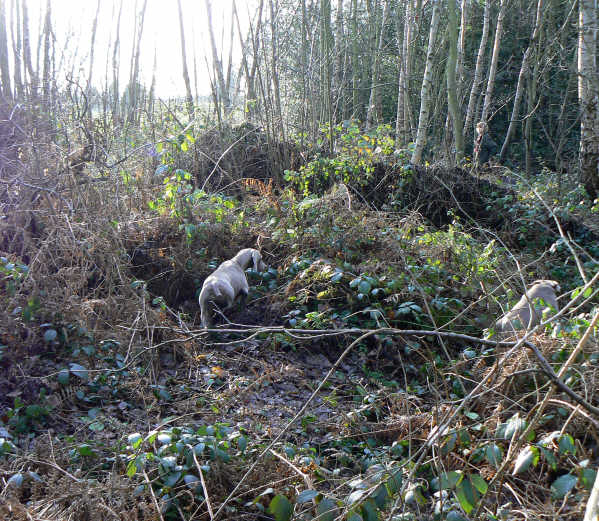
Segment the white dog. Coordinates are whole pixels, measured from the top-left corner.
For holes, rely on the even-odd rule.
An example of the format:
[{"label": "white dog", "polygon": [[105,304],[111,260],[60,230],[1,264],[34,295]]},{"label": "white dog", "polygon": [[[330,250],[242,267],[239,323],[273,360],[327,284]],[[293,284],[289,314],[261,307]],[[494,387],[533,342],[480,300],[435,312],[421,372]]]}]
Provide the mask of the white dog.
[{"label": "white dog", "polygon": [[[543,311],[549,306],[559,311],[556,295],[556,291],[561,290],[558,282],[551,280],[536,280],[533,284],[525,293],[514,307],[496,322],[495,329],[497,333],[509,333],[518,330],[526,330],[531,329],[538,325],[542,318]],[[538,305],[541,299],[545,305],[542,308]]]},{"label": "white dog", "polygon": [[201,311],[201,319],[202,327],[209,329],[212,325],[212,321],[210,305],[212,302],[221,305],[225,305],[227,310],[231,307],[237,297],[241,297],[243,303],[248,294],[249,288],[245,271],[253,261],[254,271],[262,272],[268,269],[259,251],[251,248],[246,248],[241,250],[231,259],[221,263],[217,269],[205,279],[199,297],[199,303]]}]

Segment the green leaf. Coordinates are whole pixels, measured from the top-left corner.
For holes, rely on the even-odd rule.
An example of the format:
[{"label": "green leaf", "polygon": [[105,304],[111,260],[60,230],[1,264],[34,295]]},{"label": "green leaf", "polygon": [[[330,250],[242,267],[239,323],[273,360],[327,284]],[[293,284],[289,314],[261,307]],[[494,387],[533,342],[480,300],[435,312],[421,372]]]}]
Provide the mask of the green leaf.
[{"label": "green leaf", "polygon": [[57,379],[60,384],[64,386],[68,385],[69,381],[69,370],[65,368],[60,371],[57,376]]},{"label": "green leaf", "polygon": [[45,331],[44,336],[44,341],[47,343],[53,342],[57,337],[57,331],[53,329],[49,329]]},{"label": "green leaf", "polygon": [[296,501],[298,504],[302,504],[310,501],[314,499],[318,494],[317,490],[307,489],[303,491],[297,496]]},{"label": "green leaf", "polygon": [[479,492],[484,495],[487,491],[488,490],[488,486],[485,480],[478,474],[473,474],[469,476],[469,478],[471,483],[476,489]]},{"label": "green leaf", "polygon": [[365,521],[377,521],[380,519],[376,505],[372,499],[368,499],[368,500],[364,502],[361,506],[362,516]]},{"label": "green leaf", "polygon": [[272,499],[269,505],[268,511],[275,516],[276,521],[288,521],[291,519],[293,512],[293,506],[289,500],[284,496],[279,494]]},{"label": "green leaf", "polygon": [[77,447],[77,450],[81,456],[94,456],[95,454],[91,448],[92,447],[88,444],[82,444]]},{"label": "green leaf", "polygon": [[471,485],[470,481],[464,478],[456,487],[456,494],[461,507],[468,514],[473,510],[475,501],[474,492]]},{"label": "green leaf", "polygon": [[503,458],[503,452],[501,448],[496,444],[492,443],[487,445],[485,449],[485,457],[489,463],[499,469],[499,467]]},{"label": "green leaf", "polygon": [[244,436],[242,435],[237,438],[237,444],[242,453],[244,453],[247,447],[248,441],[247,443],[247,438]]},{"label": "green leaf", "polygon": [[83,366],[79,364],[74,363],[70,363],[70,372],[81,379],[82,380],[87,381],[89,376],[88,375],[88,370]]},{"label": "green leaf", "polygon": [[586,468],[582,468],[580,474],[580,479],[581,483],[587,490],[591,490],[596,479],[597,473],[594,469]]},{"label": "green leaf", "polygon": [[561,436],[558,446],[558,451],[560,455],[565,455],[569,453],[575,456],[576,450],[576,446],[575,448],[574,440],[572,436],[568,434],[565,434]]},{"label": "green leaf", "polygon": [[183,474],[179,471],[175,471],[177,472],[172,472],[168,473],[166,477],[163,481],[164,486],[171,487],[175,486],[175,485],[179,480]]},{"label": "green leaf", "polygon": [[336,505],[330,498],[323,498],[318,504],[316,510],[317,516],[320,521],[332,521],[337,517],[335,512],[337,509]]},{"label": "green leaf", "polygon": [[358,285],[358,289],[360,293],[366,295],[370,292],[372,288],[371,284],[367,281],[366,280],[362,280]]},{"label": "green leaf", "polygon": [[133,449],[137,449],[141,444],[143,442],[143,438],[141,434],[139,433],[134,433],[129,435],[127,440],[129,445],[131,445]]},{"label": "green leaf", "polygon": [[402,473],[401,468],[393,473],[390,478],[386,481],[386,485],[390,495],[393,496],[399,492],[401,488],[402,482]]},{"label": "green leaf", "polygon": [[551,485],[552,497],[555,499],[561,499],[565,497],[567,493],[571,491],[576,485],[578,480],[577,476],[570,474],[564,474],[555,480]]},{"label": "green leaf", "polygon": [[137,471],[137,467],[136,462],[137,458],[128,463],[126,473],[129,478],[131,478],[135,475]]},{"label": "green leaf", "polygon": [[24,479],[24,475],[21,473],[17,473],[10,477],[7,482],[7,486],[11,486],[19,488],[22,486]]},{"label": "green leaf", "polygon": [[544,447],[540,447],[541,452],[544,456],[546,460],[549,465],[553,470],[557,470],[557,464],[558,462],[552,451],[547,449]]},{"label": "green leaf", "polygon": [[527,446],[523,449],[522,449],[516,460],[514,468],[512,475],[516,475],[527,470],[532,464],[537,465],[539,458],[539,448],[531,446]]},{"label": "green leaf", "polygon": [[439,489],[447,489],[449,490],[454,488],[460,481],[463,477],[462,471],[449,471],[451,472],[444,473],[439,476]]},{"label": "green leaf", "polygon": [[346,502],[349,506],[353,505],[361,500],[362,496],[364,495],[365,491],[361,490],[357,490],[353,492],[347,497]]}]

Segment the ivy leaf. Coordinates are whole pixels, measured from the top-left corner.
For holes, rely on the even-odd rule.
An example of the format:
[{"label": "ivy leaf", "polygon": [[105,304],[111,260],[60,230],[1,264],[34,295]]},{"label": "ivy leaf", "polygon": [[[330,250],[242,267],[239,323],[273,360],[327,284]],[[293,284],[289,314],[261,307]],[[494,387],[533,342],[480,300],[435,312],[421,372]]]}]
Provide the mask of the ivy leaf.
[{"label": "ivy leaf", "polygon": [[503,458],[503,452],[501,448],[496,444],[492,443],[487,445],[485,449],[485,457],[489,463],[497,468],[499,468],[501,462]]},{"label": "ivy leaf", "polygon": [[577,476],[570,474],[564,474],[555,480],[551,485],[552,497],[555,499],[561,499],[576,486],[578,480]]},{"label": "ivy leaf", "polygon": [[572,436],[568,434],[565,434],[561,436],[558,447],[559,453],[561,455],[565,455],[569,453],[575,456],[576,450],[576,446],[575,448],[574,440]]},{"label": "ivy leaf", "polygon": [[485,495],[488,489],[488,486],[485,480],[478,474],[474,474],[469,476],[470,481],[473,486],[482,494]]},{"label": "ivy leaf", "polygon": [[272,499],[269,505],[268,509],[270,513],[274,515],[276,521],[288,521],[291,519],[293,512],[293,506],[288,499],[284,496],[279,494]]},{"label": "ivy leaf", "polygon": [[461,507],[468,514],[473,510],[475,501],[474,492],[471,485],[470,480],[464,479],[457,485],[456,490],[456,494]]},{"label": "ivy leaf", "polygon": [[333,521],[336,517],[335,511],[336,509],[336,504],[332,500],[328,498],[323,498],[318,504],[316,509],[317,517],[320,521]]},{"label": "ivy leaf", "polygon": [[49,329],[45,331],[44,336],[44,340],[46,343],[50,343],[54,341],[57,337],[57,331],[53,329]]},{"label": "ivy leaf", "polygon": [[512,475],[516,475],[527,470],[532,464],[535,466],[537,465],[539,458],[539,448],[531,446],[526,446],[520,453],[517,458]]},{"label": "ivy leaf", "polygon": [[303,491],[297,496],[296,501],[299,505],[300,504],[306,503],[312,500],[318,495],[317,491],[310,489],[308,489]]}]

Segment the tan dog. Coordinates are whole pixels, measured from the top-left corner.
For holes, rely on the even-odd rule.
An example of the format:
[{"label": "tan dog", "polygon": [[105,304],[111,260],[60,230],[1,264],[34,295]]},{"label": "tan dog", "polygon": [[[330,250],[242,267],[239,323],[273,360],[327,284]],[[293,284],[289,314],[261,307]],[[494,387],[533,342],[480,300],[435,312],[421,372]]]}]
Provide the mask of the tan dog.
[{"label": "tan dog", "polygon": [[262,272],[268,269],[259,251],[251,248],[246,248],[241,250],[231,259],[221,263],[217,269],[205,279],[200,293],[199,300],[202,327],[209,329],[212,325],[210,303],[225,305],[226,310],[232,306],[236,298],[240,296],[244,303],[249,291],[249,287],[245,272],[252,262],[255,271]]},{"label": "tan dog", "polygon": [[[520,330],[528,330],[533,328],[541,322],[543,311],[549,306],[559,311],[556,295],[556,291],[561,290],[558,282],[551,280],[536,280],[513,308],[496,322],[495,329],[497,333],[510,333]],[[543,307],[538,304],[542,299]]]}]

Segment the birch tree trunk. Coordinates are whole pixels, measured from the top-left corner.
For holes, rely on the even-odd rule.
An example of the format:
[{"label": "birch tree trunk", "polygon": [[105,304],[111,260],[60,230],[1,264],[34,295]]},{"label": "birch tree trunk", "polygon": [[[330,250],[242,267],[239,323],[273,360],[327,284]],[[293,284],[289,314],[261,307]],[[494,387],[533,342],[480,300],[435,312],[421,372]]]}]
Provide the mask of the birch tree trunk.
[{"label": "birch tree trunk", "polygon": [[187,110],[190,117],[193,117],[194,110],[193,101],[193,97],[187,64],[185,40],[183,18],[181,3],[181,0],[177,0],[179,19],[180,30],[182,65],[182,72],[186,90],[186,100]]},{"label": "birch tree trunk", "polygon": [[351,31],[352,49],[351,53],[352,73],[352,118],[359,118],[360,111],[360,100],[359,91],[360,85],[359,62],[358,21],[357,6],[357,0],[352,0],[351,9]]},{"label": "birch tree trunk", "polygon": [[134,40],[132,62],[131,72],[129,86],[129,122],[134,123],[138,122],[138,99],[140,94],[139,89],[139,66],[141,47],[141,40],[143,32],[145,14],[147,5],[147,0],[145,0],[138,16],[138,22],[136,25],[136,39]]},{"label": "birch tree trunk", "polygon": [[320,37],[321,41],[321,80],[322,84],[321,93],[321,97],[323,105],[323,110],[322,119],[328,123],[329,152],[332,153],[334,149],[333,138],[333,115],[331,94],[332,84],[332,52],[333,47],[332,42],[331,15],[331,0],[321,0],[321,33]]},{"label": "birch tree trunk", "polygon": [[50,81],[51,83],[50,74],[51,50],[51,1],[47,0],[43,31],[44,37],[43,69],[42,78],[43,78],[42,85],[42,90],[44,98],[44,103],[47,109],[49,108],[50,96]]},{"label": "birch tree trunk", "polygon": [[231,105],[228,91],[227,93],[222,62],[219,56],[215,41],[212,18],[211,0],[205,0],[206,11],[207,11],[208,24],[213,62],[213,67],[215,71],[219,93],[222,101],[225,114],[230,113],[230,105]]},{"label": "birch tree trunk", "polygon": [[[408,55],[409,42],[411,37],[411,12],[412,0],[405,0],[404,15],[403,34],[401,40],[397,42],[399,50],[401,48],[401,54],[399,60],[398,95],[396,118],[396,139],[395,141],[396,149],[407,143],[407,123],[406,106],[407,86],[407,75],[409,62]],[[402,32],[400,29],[400,19],[397,15],[396,26],[396,32],[398,39]]]},{"label": "birch tree trunk", "polygon": [[524,54],[519,74],[512,113],[509,125],[500,154],[500,161],[504,162],[508,147],[515,131],[516,126],[519,115],[520,105],[524,88],[524,80],[529,71],[531,54],[534,46],[539,37],[539,33],[542,21],[543,11],[543,0],[538,0],[534,27],[530,42]]},{"label": "birch tree trunk", "polygon": [[597,198],[599,190],[599,116],[597,104],[599,103],[599,79],[596,68],[597,36],[597,11],[596,0],[579,0],[578,49],[578,92],[581,115],[581,131],[579,157],[580,167],[580,179],[591,199]]},{"label": "birch tree trunk", "polygon": [[474,78],[467,108],[463,134],[468,137],[471,131],[471,127],[473,123],[475,110],[477,103],[477,99],[482,85],[483,63],[489,33],[490,7],[490,0],[485,0],[485,4],[483,18],[483,28],[477,56]]},{"label": "birch tree trunk", "polygon": [[447,4],[448,15],[449,47],[449,54],[446,66],[447,87],[448,109],[453,125],[453,130],[455,150],[455,161],[459,164],[463,157],[463,143],[462,124],[460,111],[458,103],[458,95],[457,90],[456,75],[458,48],[458,24],[454,1],[450,0]]},{"label": "birch tree trunk", "polygon": [[5,0],[0,0],[0,78],[2,85],[2,93],[6,99],[12,99],[12,94],[10,72],[9,65],[8,42],[6,21]]},{"label": "birch tree trunk", "polygon": [[425,70],[421,88],[421,102],[416,141],[414,150],[412,155],[411,162],[416,165],[421,164],[422,158],[422,154],[427,136],[428,124],[432,94],[433,55],[439,22],[439,0],[431,0],[433,10],[431,18]]},{"label": "birch tree trunk", "polygon": [[89,95],[89,92],[91,87],[94,62],[95,41],[97,28],[98,19],[100,7],[100,0],[98,0],[95,14],[93,22],[91,38],[90,49],[89,71],[86,89]]},{"label": "birch tree trunk", "polygon": [[25,79],[25,83],[29,83],[29,91],[30,97],[37,97],[37,90],[38,84],[37,75],[33,68],[31,56],[31,48],[29,28],[29,21],[26,0],[21,0],[22,13],[23,43],[23,55],[24,69],[28,76],[28,82]]},{"label": "birch tree trunk", "polygon": [[378,35],[378,41],[373,60],[372,77],[369,102],[366,123],[366,128],[369,128],[375,124],[380,122],[382,118],[382,113],[381,96],[380,92],[381,88],[379,85],[380,80],[379,76],[380,62],[383,48],[384,38],[384,29],[389,12],[390,0],[384,0],[384,5],[380,28]]},{"label": "birch tree trunk", "polygon": [[121,0],[120,3],[115,32],[115,39],[112,60],[113,88],[112,111],[112,117],[115,122],[120,118],[119,103],[120,99],[119,80],[120,54],[120,23],[123,4],[123,0]]},{"label": "birch tree trunk", "polygon": [[14,70],[14,75],[15,95],[18,100],[23,100],[23,88],[22,73],[23,61],[21,51],[22,46],[21,31],[21,15],[18,0],[13,0],[12,7],[13,19],[12,39],[14,62],[15,65]]},{"label": "birch tree trunk", "polygon": [[503,29],[503,21],[505,17],[506,10],[509,0],[501,0],[500,8],[497,21],[494,43],[486,91],[482,112],[480,120],[485,123],[487,123],[493,97],[494,85],[497,68],[500,47]]}]

